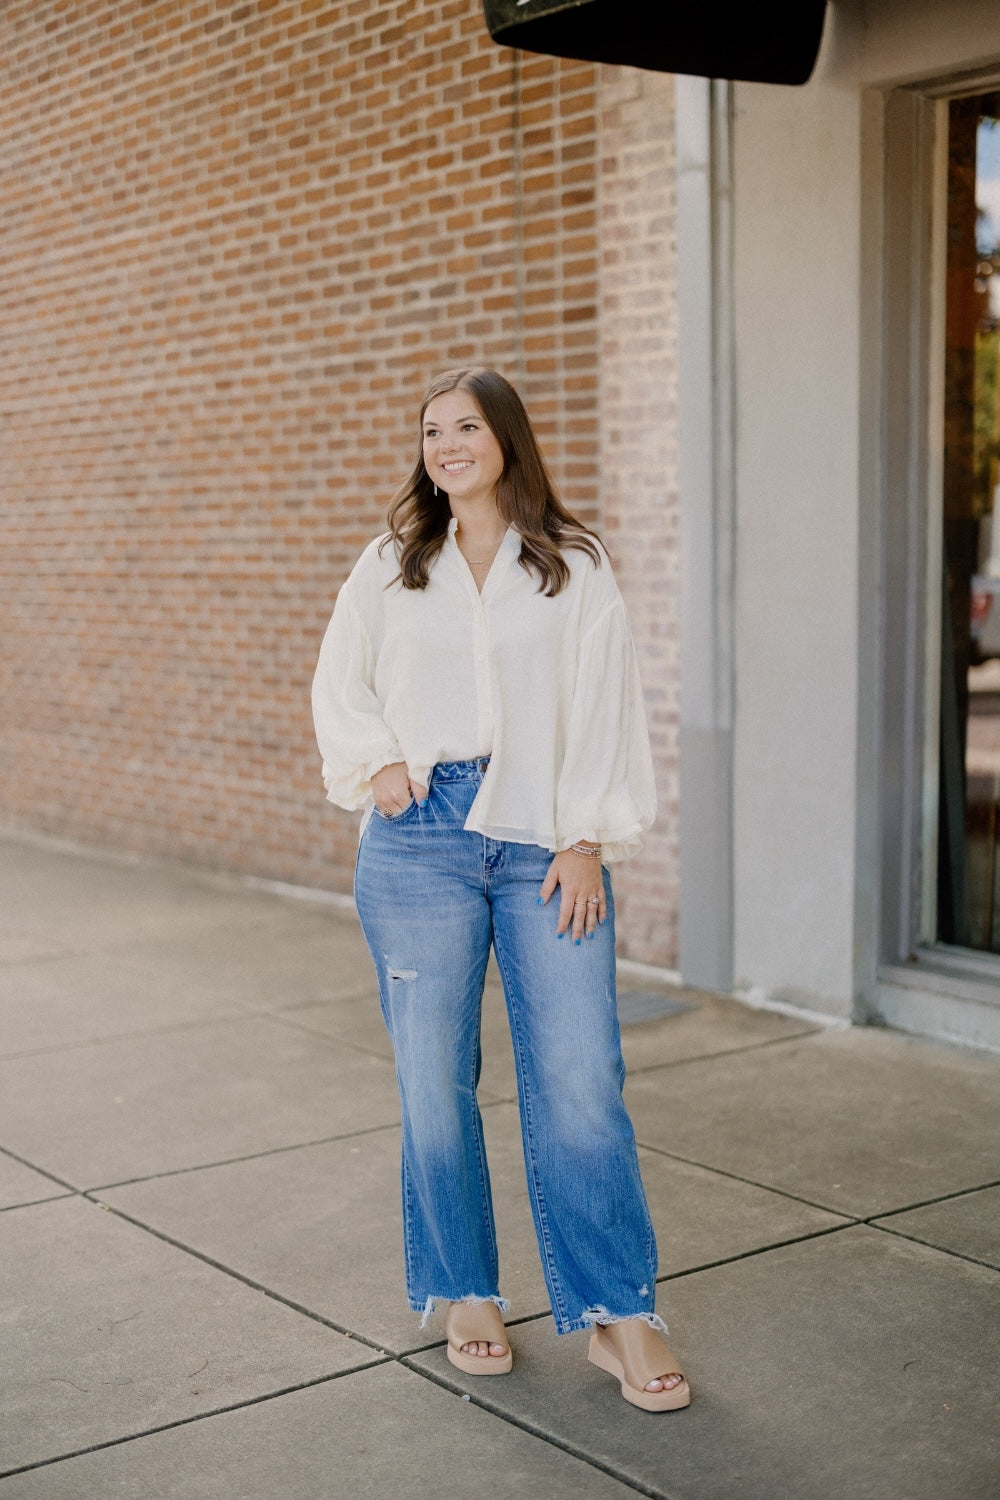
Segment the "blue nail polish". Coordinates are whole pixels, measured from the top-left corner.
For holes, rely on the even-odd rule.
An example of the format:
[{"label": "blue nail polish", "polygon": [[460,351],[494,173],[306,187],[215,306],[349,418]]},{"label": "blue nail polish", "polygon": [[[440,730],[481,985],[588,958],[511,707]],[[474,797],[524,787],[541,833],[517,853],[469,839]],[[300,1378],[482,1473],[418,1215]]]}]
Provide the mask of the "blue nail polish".
[{"label": "blue nail polish", "polygon": [[537,897],[537,904],[540,906],[544,905],[544,903],[543,898],[539,897],[538,899]]},{"label": "blue nail polish", "polygon": [[582,939],[578,938],[574,940],[574,945],[579,946],[581,945],[581,940]]},{"label": "blue nail polish", "polygon": [[591,931],[587,933],[587,938],[593,940],[595,933]]},{"label": "blue nail polish", "polygon": [[419,803],[419,805],[422,809],[428,805],[428,799],[424,797]]},{"label": "blue nail polish", "polygon": [[560,940],[565,936],[565,932],[559,932],[555,935],[558,937],[556,938]]}]

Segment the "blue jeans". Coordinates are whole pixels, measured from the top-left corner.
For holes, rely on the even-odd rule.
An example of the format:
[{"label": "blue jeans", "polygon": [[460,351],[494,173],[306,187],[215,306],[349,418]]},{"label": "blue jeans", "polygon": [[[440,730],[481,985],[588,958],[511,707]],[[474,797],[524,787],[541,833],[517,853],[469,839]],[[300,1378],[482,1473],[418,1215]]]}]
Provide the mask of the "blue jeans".
[{"label": "blue jeans", "polygon": [[354,890],[362,927],[377,970],[383,1016],[394,1046],[402,1115],[402,1189],[407,1293],[411,1307],[428,1315],[436,1300],[492,1299],[500,1305],[497,1244],[482,1124],[476,1093],[480,1072],[480,1016],[485,973],[492,943],[502,979],[513,1042],[527,1180],[536,1234],[557,1333],[636,1315],[655,1323],[656,1241],[639,1173],[634,1133],[622,1100],[624,1073],[616,1008],[613,908],[610,881],[605,871],[608,918],[591,939],[556,938],[559,892],[543,908],[537,898],[552,856],[539,846],[492,840],[463,828],[488,762],[467,760],[434,766],[426,807],[413,803],[395,818],[373,811],[360,842]]}]

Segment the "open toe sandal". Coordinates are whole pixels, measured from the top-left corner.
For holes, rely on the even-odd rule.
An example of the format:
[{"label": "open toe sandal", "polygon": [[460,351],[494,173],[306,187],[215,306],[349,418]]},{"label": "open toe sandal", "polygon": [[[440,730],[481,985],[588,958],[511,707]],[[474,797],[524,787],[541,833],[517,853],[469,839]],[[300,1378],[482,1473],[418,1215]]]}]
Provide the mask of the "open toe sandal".
[{"label": "open toe sandal", "polygon": [[[450,1362],[465,1373],[474,1376],[489,1376],[509,1373],[512,1368],[512,1352],[509,1346],[505,1327],[499,1310],[493,1301],[474,1302],[451,1302],[446,1315],[447,1355]],[[463,1352],[462,1345],[478,1342],[506,1345],[508,1350],[504,1356],[482,1356]]]},{"label": "open toe sandal", "polygon": [[650,1325],[641,1319],[630,1319],[616,1325],[614,1345],[606,1327],[597,1326],[591,1337],[588,1356],[589,1361],[619,1380],[623,1397],[635,1406],[648,1411],[676,1410],[690,1405],[691,1393],[686,1378],[672,1388],[649,1392],[643,1388],[651,1381],[680,1372],[677,1360],[662,1339]]}]

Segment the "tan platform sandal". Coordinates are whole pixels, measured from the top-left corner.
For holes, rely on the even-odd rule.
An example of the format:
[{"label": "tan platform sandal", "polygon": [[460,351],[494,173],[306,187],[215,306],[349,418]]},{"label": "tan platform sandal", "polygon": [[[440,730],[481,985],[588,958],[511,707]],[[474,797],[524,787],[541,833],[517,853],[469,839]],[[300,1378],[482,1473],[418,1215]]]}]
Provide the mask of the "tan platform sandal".
[{"label": "tan platform sandal", "polygon": [[[447,1355],[450,1362],[465,1373],[474,1376],[489,1376],[509,1373],[512,1368],[512,1355],[500,1311],[493,1301],[477,1302],[451,1302],[446,1315]],[[507,1351],[504,1356],[478,1355],[463,1352],[462,1345],[478,1342],[506,1345]]]},{"label": "tan platform sandal", "polygon": [[658,1391],[648,1391],[643,1388],[651,1381],[673,1374],[681,1374],[676,1358],[658,1333],[645,1320],[636,1318],[614,1324],[615,1333],[611,1335],[609,1326],[597,1326],[591,1337],[588,1356],[590,1361],[619,1380],[623,1397],[635,1406],[648,1411],[676,1410],[690,1405],[691,1391],[683,1375],[679,1385]]}]

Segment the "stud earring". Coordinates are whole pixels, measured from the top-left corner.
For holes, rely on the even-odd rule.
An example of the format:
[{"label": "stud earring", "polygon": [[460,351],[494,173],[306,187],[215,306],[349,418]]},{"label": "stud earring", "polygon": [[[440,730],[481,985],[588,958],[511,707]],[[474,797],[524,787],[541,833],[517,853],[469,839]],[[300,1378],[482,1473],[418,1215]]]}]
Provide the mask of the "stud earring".
[{"label": "stud earring", "polygon": [[433,493],[435,498],[439,497],[438,496],[438,488],[435,482],[433,485]]}]

